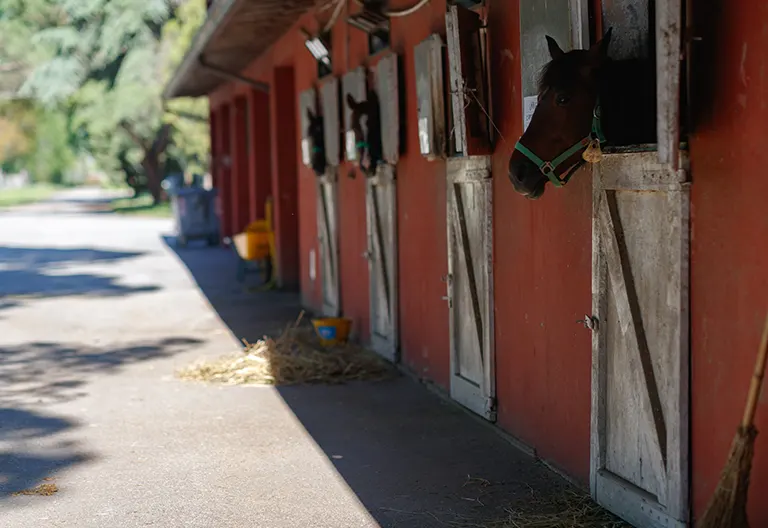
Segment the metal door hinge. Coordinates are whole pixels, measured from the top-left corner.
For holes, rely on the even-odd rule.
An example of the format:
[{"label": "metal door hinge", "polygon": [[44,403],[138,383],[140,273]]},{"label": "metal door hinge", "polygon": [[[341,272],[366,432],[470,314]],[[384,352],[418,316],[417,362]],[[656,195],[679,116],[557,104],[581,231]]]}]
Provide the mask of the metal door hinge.
[{"label": "metal door hinge", "polygon": [[495,397],[487,397],[485,404],[485,413],[488,419],[495,422],[497,415],[497,401]]}]

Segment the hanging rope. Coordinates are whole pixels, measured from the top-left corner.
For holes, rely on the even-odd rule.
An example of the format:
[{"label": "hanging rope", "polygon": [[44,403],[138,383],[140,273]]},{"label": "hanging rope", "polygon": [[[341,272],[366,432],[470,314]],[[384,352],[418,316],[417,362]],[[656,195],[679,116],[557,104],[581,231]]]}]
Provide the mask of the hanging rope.
[{"label": "hanging rope", "polygon": [[332,15],[330,19],[324,28],[324,32],[330,31],[336,22],[338,18],[345,3],[345,0],[338,0],[336,6]]},{"label": "hanging rope", "polygon": [[[407,16],[414,13],[426,5],[430,0],[421,0],[412,7],[397,11],[385,11],[383,14],[388,17],[402,17]],[[355,0],[356,4],[362,7],[365,7],[365,4],[360,0]]]}]

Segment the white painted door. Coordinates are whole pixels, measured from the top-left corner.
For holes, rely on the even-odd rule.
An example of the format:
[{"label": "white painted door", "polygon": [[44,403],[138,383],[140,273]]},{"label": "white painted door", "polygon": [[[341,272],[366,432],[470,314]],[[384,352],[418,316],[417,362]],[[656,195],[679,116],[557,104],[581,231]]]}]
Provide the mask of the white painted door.
[{"label": "white painted door", "polygon": [[322,309],[323,316],[336,317],[340,315],[339,273],[337,185],[336,171],[335,167],[329,167],[325,175],[317,179],[317,194],[318,198],[317,209],[318,216],[317,220],[321,267],[322,295],[323,302]]},{"label": "white painted door", "polygon": [[369,262],[370,294],[371,343],[373,350],[392,362],[397,362],[398,341],[397,324],[397,238],[396,215],[396,191],[394,167],[388,164],[383,164],[378,167],[376,175],[366,180],[366,191],[368,248],[367,255]]},{"label": "white painted door", "polygon": [[489,157],[452,158],[447,160],[448,232],[448,254],[447,299],[450,311],[451,372],[451,397],[476,413],[494,422],[496,417],[494,374],[493,314],[492,303],[492,184]]},{"label": "white painted door", "polygon": [[591,459],[591,486],[593,496],[598,503],[637,526],[648,527],[684,527],[688,520],[688,415],[689,407],[688,284],[689,190],[684,171],[674,171],[658,163],[657,152],[606,155],[595,167],[593,205],[593,319],[593,347]]}]

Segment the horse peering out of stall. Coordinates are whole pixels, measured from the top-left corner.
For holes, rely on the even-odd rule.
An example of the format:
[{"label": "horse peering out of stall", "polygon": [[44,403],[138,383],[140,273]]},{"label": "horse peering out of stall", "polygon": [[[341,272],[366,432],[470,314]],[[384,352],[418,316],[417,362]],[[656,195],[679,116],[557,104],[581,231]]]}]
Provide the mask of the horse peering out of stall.
[{"label": "horse peering out of stall", "polygon": [[309,141],[310,157],[310,164],[317,177],[325,175],[327,163],[325,154],[324,135],[324,124],[322,115],[315,115],[308,107],[307,112],[308,125],[307,136]]},{"label": "horse peering out of stall", "polygon": [[564,52],[553,38],[546,36],[551,61],[545,65],[539,81],[537,106],[528,127],[517,143],[509,161],[508,174],[515,191],[530,199],[538,199],[544,192],[548,181],[557,187],[563,186],[577,170],[587,162],[598,162],[601,158],[601,146],[656,143],[656,87],[654,62],[642,59],[612,60],[607,54],[612,32],[610,28],[603,38],[588,49]]},{"label": "horse peering out of stall", "polygon": [[[379,164],[383,158],[383,152],[381,132],[381,119],[378,95],[372,90],[368,90],[365,101],[356,101],[352,94],[348,93],[346,101],[351,111],[351,128],[355,136],[355,146],[360,166],[363,172],[369,177],[374,175]],[[364,131],[362,124],[362,117],[366,117],[366,126]]]}]

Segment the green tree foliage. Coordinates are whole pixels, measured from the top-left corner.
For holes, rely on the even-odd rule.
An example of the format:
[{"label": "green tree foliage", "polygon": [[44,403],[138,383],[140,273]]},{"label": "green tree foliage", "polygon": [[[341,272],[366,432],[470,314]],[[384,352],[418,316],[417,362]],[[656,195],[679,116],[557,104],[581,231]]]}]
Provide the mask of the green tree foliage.
[{"label": "green tree foliage", "polygon": [[170,155],[183,166],[195,170],[204,169],[208,149],[207,106],[205,101],[179,101],[168,107],[160,95],[205,15],[205,3],[194,0],[0,0],[2,19],[12,11],[16,14],[16,32],[28,35],[34,51],[19,61],[34,64],[17,92],[19,96],[36,100],[47,109],[58,109],[66,112],[73,147],[87,150],[96,158],[103,170],[120,173],[137,189],[146,185],[157,201],[162,197],[160,182],[165,173],[167,159]]}]

